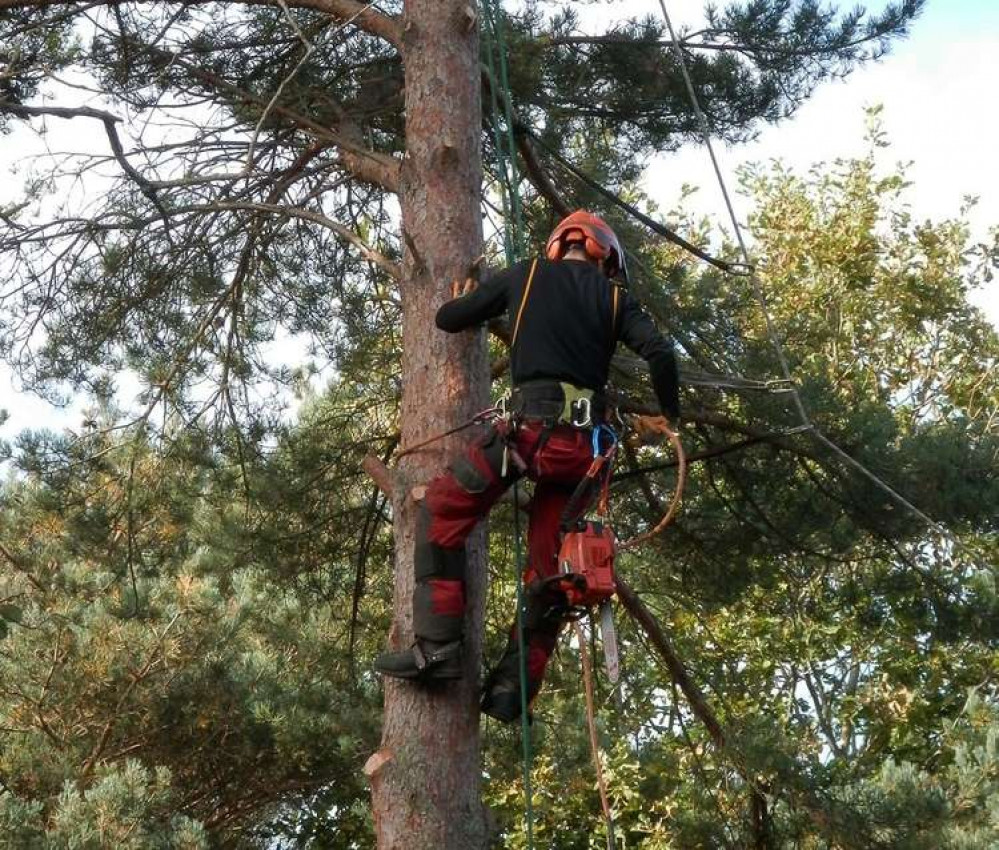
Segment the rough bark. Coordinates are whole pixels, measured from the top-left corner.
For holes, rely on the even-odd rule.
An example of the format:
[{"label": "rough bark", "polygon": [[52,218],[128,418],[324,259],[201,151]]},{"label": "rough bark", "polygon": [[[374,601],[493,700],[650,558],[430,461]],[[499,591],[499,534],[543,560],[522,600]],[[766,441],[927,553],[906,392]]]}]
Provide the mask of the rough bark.
[{"label": "rough bark", "polygon": [[[483,333],[447,335],[434,330],[434,312],[446,297],[449,281],[460,275],[481,250],[480,77],[475,7],[466,0],[407,0],[403,31],[407,151],[402,170],[400,200],[406,252],[401,290],[403,309],[403,386],[400,431],[403,448],[464,421],[484,405],[488,391],[488,364]],[[481,530],[469,541],[468,612],[466,620],[465,679],[429,689],[386,679],[382,747],[368,762],[378,846],[382,850],[475,850],[488,846],[487,823],[481,802],[479,718],[477,704],[485,572],[485,539]],[[395,617],[390,644],[402,649],[412,642],[413,553],[416,512],[411,493],[439,472],[457,439],[411,454],[401,461],[393,494],[396,554]]]}]

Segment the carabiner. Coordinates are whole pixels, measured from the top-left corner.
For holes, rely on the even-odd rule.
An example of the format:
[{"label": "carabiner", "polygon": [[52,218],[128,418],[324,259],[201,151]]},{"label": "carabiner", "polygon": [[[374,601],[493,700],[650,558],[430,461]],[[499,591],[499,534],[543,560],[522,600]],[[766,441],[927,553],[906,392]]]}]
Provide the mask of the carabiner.
[{"label": "carabiner", "polygon": [[504,419],[508,417],[510,412],[509,407],[511,400],[511,394],[509,392],[497,399],[493,409],[495,410],[499,417]]},{"label": "carabiner", "polygon": [[595,426],[592,433],[592,441],[593,455],[595,458],[603,454],[600,445],[600,437],[601,433],[606,433],[610,438],[611,442],[608,448],[608,454],[617,445],[618,439],[616,432],[608,425],[602,423]]},{"label": "carabiner", "polygon": [[571,425],[578,428],[584,428],[590,425],[592,421],[591,411],[592,411],[590,398],[585,397],[580,397],[572,402],[570,406],[571,414]]}]

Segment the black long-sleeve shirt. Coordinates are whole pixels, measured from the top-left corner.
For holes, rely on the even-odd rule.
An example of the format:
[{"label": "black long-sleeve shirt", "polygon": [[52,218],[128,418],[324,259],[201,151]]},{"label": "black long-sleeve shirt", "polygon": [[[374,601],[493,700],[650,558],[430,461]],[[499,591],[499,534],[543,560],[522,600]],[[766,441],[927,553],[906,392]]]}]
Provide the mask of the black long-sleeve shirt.
[{"label": "black long-sleeve shirt", "polygon": [[[575,260],[550,261],[540,258],[511,355],[511,375],[514,384],[543,379],[563,381],[599,392],[607,382],[609,366],[618,340],[648,362],[654,388],[661,407],[673,420],[679,418],[678,370],[672,342],[658,331],[652,319],[625,289],[619,290],[616,320],[613,311],[613,285],[593,263]],[[444,303],[435,315],[438,329],[453,333],[472,327],[507,312],[513,330],[533,261],[523,261],[492,276],[471,293]]]}]

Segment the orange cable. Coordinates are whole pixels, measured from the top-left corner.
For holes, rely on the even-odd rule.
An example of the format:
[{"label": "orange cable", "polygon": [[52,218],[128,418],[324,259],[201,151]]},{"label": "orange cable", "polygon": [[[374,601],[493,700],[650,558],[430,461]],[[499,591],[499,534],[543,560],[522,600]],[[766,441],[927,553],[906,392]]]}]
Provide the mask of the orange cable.
[{"label": "orange cable", "polygon": [[674,519],[680,507],[687,476],[687,461],[685,452],[679,436],[676,431],[671,428],[664,417],[651,418],[647,417],[642,417],[645,426],[649,430],[665,435],[673,446],[677,456],[677,463],[678,475],[676,488],[667,511],[654,528],[639,534],[618,546],[619,551],[629,549],[647,541],[664,530]]},{"label": "orange cable", "polygon": [[573,620],[573,626],[580,649],[584,683],[584,691],[586,700],[587,720],[591,750],[596,772],[598,788],[604,817],[607,823],[608,833],[608,847],[613,848],[614,844],[613,833],[613,817],[610,807],[608,793],[601,760],[595,720],[595,702],[594,698],[592,668],[585,641],[585,636],[578,620]]}]

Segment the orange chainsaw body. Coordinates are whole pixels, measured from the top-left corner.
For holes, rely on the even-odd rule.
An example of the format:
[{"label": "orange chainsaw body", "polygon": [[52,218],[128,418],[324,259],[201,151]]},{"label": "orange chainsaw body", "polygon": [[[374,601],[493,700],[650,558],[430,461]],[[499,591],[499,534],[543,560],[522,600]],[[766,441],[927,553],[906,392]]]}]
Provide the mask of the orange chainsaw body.
[{"label": "orange chainsaw body", "polygon": [[568,604],[572,607],[587,607],[598,604],[612,597],[616,590],[614,563],[616,545],[614,535],[610,527],[594,520],[580,520],[573,529],[564,534],[558,557],[560,572],[558,585],[566,593]]}]

